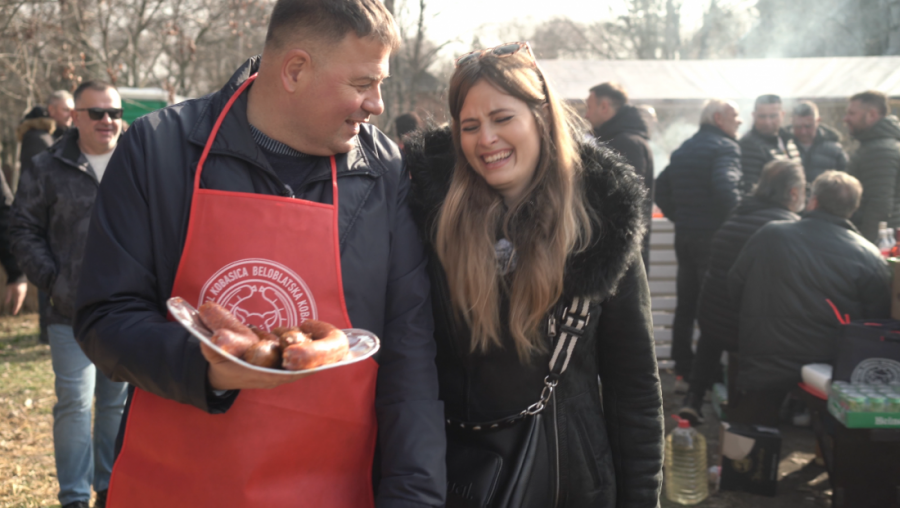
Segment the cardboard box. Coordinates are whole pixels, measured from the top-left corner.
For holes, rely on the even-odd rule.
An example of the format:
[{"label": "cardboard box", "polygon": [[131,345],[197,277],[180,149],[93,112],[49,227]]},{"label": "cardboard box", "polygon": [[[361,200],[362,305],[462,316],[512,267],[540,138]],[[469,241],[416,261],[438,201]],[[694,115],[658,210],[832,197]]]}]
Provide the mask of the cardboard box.
[{"label": "cardboard box", "polygon": [[850,411],[834,397],[829,397],[828,404],[828,410],[834,417],[848,428],[869,428],[900,429],[900,413],[870,412],[858,412]]},{"label": "cardboard box", "polygon": [[719,489],[745,492],[770,496],[776,496],[778,464],[780,460],[781,436],[777,428],[754,425],[732,424],[722,422],[720,437],[720,466]]}]

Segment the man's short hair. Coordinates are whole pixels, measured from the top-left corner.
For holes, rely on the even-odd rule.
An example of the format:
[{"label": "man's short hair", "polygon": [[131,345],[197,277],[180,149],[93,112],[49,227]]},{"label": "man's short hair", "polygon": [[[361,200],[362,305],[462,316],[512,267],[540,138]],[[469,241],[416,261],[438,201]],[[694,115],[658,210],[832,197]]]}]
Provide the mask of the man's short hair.
[{"label": "man's short hair", "polygon": [[819,111],[815,103],[808,101],[801,101],[796,105],[795,105],[792,111],[793,116],[801,117],[805,117],[812,116],[817,119],[819,118]]},{"label": "man's short hair", "polygon": [[850,99],[852,101],[857,101],[876,109],[881,117],[887,116],[891,112],[889,100],[887,95],[881,92],[870,90],[853,95]]},{"label": "man's short hair", "polygon": [[50,94],[47,101],[47,105],[48,107],[58,102],[63,101],[74,100],[72,94],[65,90],[57,90]]},{"label": "man's short hair", "polygon": [[801,192],[805,192],[805,174],[802,164],[794,160],[776,159],[768,163],[764,166],[758,183],[753,195],[760,200],[786,207],[792,203],[791,190],[799,187]]},{"label": "man's short hair", "polygon": [[837,216],[847,219],[859,208],[863,189],[859,181],[849,174],[840,171],[830,170],[823,173],[813,181],[812,196],[816,198],[820,209]]},{"label": "man's short hair", "polygon": [[82,83],[77,87],[73,94],[73,101],[77,102],[80,97],[85,90],[105,91],[109,89],[116,90],[118,89],[112,84],[106,81],[100,80],[90,80]]},{"label": "man's short hair", "polygon": [[272,12],[265,41],[266,47],[281,48],[295,37],[314,40],[325,43],[338,44],[351,31],[360,38],[373,37],[394,50],[399,46],[400,38],[393,17],[380,0],[277,0]]},{"label": "man's short hair", "polygon": [[762,105],[782,104],[782,100],[780,96],[772,94],[768,94],[757,97],[754,107],[757,108]]},{"label": "man's short hair", "polygon": [[590,88],[590,92],[598,99],[604,98],[604,97],[609,99],[614,108],[618,109],[628,103],[628,95],[622,86],[615,82],[606,82]]},{"label": "man's short hair", "polygon": [[415,131],[421,127],[421,121],[418,115],[414,111],[397,116],[395,120],[395,129],[398,138],[402,140],[405,135]]},{"label": "man's short hair", "polygon": [[723,113],[727,107],[732,107],[731,102],[723,99],[710,99],[705,102],[702,109],[700,120],[700,125],[709,125],[716,126],[715,115],[718,113]]}]

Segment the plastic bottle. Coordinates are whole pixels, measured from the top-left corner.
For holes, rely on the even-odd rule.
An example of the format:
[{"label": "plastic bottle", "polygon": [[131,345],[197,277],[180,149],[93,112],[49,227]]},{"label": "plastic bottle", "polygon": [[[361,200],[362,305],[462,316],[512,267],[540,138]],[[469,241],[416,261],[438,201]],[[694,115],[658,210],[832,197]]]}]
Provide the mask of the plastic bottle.
[{"label": "plastic bottle", "polygon": [[882,254],[885,258],[889,257],[891,250],[895,244],[895,235],[893,229],[887,227],[887,222],[879,222],[879,239],[877,244]]},{"label": "plastic bottle", "polygon": [[672,431],[666,439],[664,471],[666,483],[666,496],[670,501],[685,505],[693,505],[699,503],[709,496],[706,442],[704,436],[691,427],[689,422],[676,416],[672,416],[678,421],[678,427]]},{"label": "plastic bottle", "polygon": [[890,249],[890,257],[895,258],[900,258],[900,228],[895,229],[895,242],[894,246]]}]

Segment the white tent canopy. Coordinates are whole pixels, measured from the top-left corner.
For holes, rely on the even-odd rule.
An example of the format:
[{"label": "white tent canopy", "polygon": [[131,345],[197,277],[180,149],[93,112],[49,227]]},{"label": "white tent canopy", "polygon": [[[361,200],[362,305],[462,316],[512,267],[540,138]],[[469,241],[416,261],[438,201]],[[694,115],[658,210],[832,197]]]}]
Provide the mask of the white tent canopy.
[{"label": "white tent canopy", "polygon": [[632,100],[703,100],[711,98],[747,100],[769,92],[787,99],[812,99],[823,98],[844,99],[863,90],[877,90],[892,96],[900,96],[900,56],[886,57],[853,57],[713,60],[543,60],[539,63],[547,78],[565,100],[583,100],[593,86],[606,81],[620,82]]}]

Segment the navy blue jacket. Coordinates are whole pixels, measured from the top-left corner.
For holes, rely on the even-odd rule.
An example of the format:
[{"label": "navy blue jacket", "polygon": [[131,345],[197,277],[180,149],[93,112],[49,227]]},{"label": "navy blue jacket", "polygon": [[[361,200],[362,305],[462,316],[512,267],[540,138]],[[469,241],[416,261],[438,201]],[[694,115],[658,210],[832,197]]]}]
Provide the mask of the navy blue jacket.
[{"label": "navy blue jacket", "polygon": [[655,201],[667,218],[675,223],[676,231],[696,231],[712,233],[718,229],[739,203],[740,195],[738,186],[741,179],[740,148],[736,140],[728,136],[716,126],[702,125],[699,131],[672,153],[669,166],[656,179]]},{"label": "navy blue jacket", "polygon": [[[260,67],[258,56],[243,65],[221,91],[146,115],[136,121],[122,137],[103,180],[91,222],[78,297],[75,330],[83,350],[104,374],[117,381],[126,381],[149,392],[211,412],[225,411],[230,404],[216,405],[207,390],[207,363],[200,351],[199,342],[178,324],[166,320],[165,302],[169,298],[185,240],[196,164],[216,118],[238,86]],[[445,488],[445,434],[442,403],[438,399],[433,322],[425,253],[406,202],[410,182],[397,146],[376,129],[364,124],[351,152],[338,155],[339,235],[345,301],[353,326],[370,330],[382,338],[376,393],[380,478],[376,483],[378,508],[442,506]],[[244,93],[226,117],[211,150],[200,182],[203,188],[283,196],[287,191],[251,137]],[[328,158],[322,157],[302,189],[294,189],[298,198],[331,201],[331,176]]]}]

